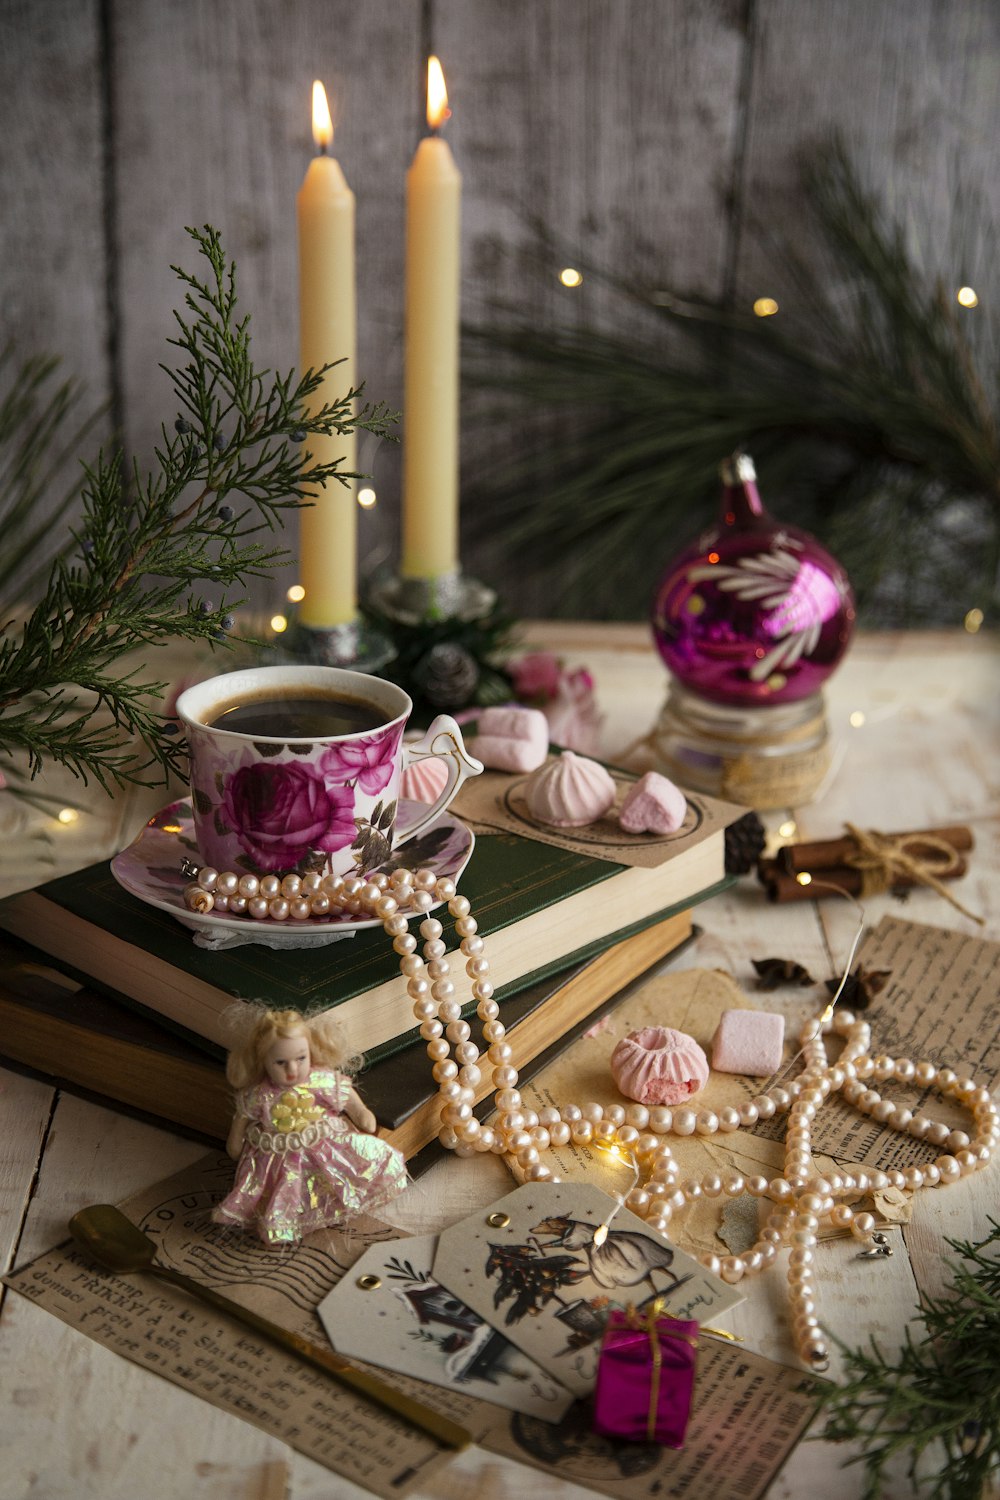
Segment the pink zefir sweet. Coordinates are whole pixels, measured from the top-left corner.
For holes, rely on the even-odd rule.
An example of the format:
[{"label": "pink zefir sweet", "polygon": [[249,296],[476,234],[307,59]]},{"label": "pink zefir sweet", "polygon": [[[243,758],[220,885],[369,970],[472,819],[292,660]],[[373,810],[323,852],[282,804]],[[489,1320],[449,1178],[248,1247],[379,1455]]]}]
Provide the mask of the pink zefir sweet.
[{"label": "pink zefir sweet", "polygon": [[619,823],[627,832],[665,834],[677,831],[683,824],[687,811],[687,802],[683,792],[666,777],[654,771],[649,771],[630,787],[623,800],[619,815]]},{"label": "pink zefir sweet", "polygon": [[675,1029],[659,1027],[647,1027],[628,1034],[615,1047],[610,1064],[612,1075],[622,1094],[645,1105],[675,1105],[684,1103],[704,1086],[709,1076],[709,1065],[704,1051],[692,1037]]},{"label": "pink zefir sweet", "polygon": [[430,804],[434,803],[443,792],[448,779],[448,764],[442,757],[431,756],[415,761],[404,770],[401,779],[400,788],[401,796],[405,799]]}]

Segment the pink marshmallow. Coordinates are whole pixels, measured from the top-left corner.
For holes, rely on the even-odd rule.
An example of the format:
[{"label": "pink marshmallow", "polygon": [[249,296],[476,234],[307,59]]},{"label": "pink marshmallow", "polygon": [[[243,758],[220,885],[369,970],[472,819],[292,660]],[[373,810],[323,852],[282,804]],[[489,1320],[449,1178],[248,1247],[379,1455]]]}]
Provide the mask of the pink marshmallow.
[{"label": "pink marshmallow", "polygon": [[712,1067],[719,1071],[757,1076],[771,1076],[781,1065],[784,1033],[784,1017],[779,1014],[761,1011],[732,1009],[723,1013],[714,1037],[712,1048]]},{"label": "pink marshmallow", "polygon": [[477,735],[469,741],[469,750],[489,768],[511,772],[532,772],[544,763],[548,752],[548,723],[543,713],[535,708],[487,708],[479,717]]},{"label": "pink marshmallow", "polygon": [[687,810],[686,797],[669,779],[654,771],[649,771],[630,787],[624,798],[619,815],[620,826],[629,832],[663,834],[674,832],[682,826]]}]

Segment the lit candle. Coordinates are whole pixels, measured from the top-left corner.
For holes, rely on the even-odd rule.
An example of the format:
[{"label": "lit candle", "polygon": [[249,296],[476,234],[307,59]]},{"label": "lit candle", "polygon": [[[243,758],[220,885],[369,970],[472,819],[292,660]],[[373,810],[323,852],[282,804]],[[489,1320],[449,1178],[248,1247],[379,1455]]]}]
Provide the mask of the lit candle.
[{"label": "lit candle", "polygon": [[402,577],[432,580],[458,570],[458,448],[459,262],[461,179],[449,147],[437,132],[450,114],[440,62],[433,56],[428,61],[427,120],[432,133],[421,140],[407,176],[406,301],[405,330]]},{"label": "lit candle", "polygon": [[[355,385],[356,332],[354,227],[355,201],[338,162],[327,153],[333,139],[333,127],[323,84],[313,83],[313,133],[319,153],[311,162],[297,198],[300,283],[300,362],[302,371],[339,360],[309,400],[312,411],[340,398]],[[319,629],[353,621],[357,613],[356,570],[356,507],[353,487],[332,479],[316,490],[313,503],[300,511],[300,579],[305,591],[300,617],[304,625]],[[316,463],[331,464],[339,459],[342,472],[353,472],[356,467],[356,443],[354,435],[309,434],[306,445]]]}]

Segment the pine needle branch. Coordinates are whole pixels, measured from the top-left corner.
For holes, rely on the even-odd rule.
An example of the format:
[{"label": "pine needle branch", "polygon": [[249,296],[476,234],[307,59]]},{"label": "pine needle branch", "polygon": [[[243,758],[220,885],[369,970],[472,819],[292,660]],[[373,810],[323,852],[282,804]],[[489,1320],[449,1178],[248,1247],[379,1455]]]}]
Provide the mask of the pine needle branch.
[{"label": "pine needle branch", "polygon": [[844,1349],[846,1375],[842,1383],[824,1390],[820,1399],[828,1414],[822,1439],[854,1442],[861,1450],[848,1462],[863,1465],[866,1472],[865,1500],[879,1500],[889,1479],[889,1467],[903,1460],[915,1493],[926,1494],[929,1500],[977,1500],[1000,1471],[1000,1388],[996,1377],[1000,1354],[1000,1223],[990,1218],[991,1233],[979,1243],[946,1241],[961,1259],[954,1265],[948,1290],[945,1296],[925,1298],[918,1317],[924,1331],[916,1336],[908,1329],[902,1350],[891,1359],[872,1341],[870,1348]]},{"label": "pine needle branch", "polygon": [[181,751],[160,706],[165,684],[118,665],[125,654],[179,640],[226,645],[247,578],[266,575],[286,554],[257,539],[259,533],[279,531],[286,511],[307,503],[321,485],[357,478],[334,463],[316,463],[307,447],[309,435],[351,432],[356,427],[387,437],[393,417],[382,405],[353,410],[359,389],[320,404],[315,396],[332,364],[298,377],[256,369],[250,355],[249,316],[239,316],[235,265],[226,258],[216,229],[187,230],[208,266],[203,277],[173,266],[184,289],[183,312],[175,312],[177,359],[162,366],[172,385],[178,414],[169,427],[164,423],[151,471],[104,452],[84,472],[81,522],[72,533],[70,550],[54,559],[42,597],[23,621],[15,625],[13,608],[1,612],[12,619],[0,630],[0,754],[21,757],[33,777],[49,759],[108,789],[126,782],[156,784],[181,768]]},{"label": "pine needle branch", "polygon": [[[953,619],[975,601],[990,619],[1000,613],[1000,402],[996,378],[1000,324],[984,302],[970,315],[919,261],[878,198],[864,187],[843,146],[834,141],[811,157],[804,175],[805,198],[817,230],[817,250],[807,262],[793,243],[782,244],[774,276],[789,293],[779,317],[762,318],[676,290],[662,292],[583,264],[587,280],[601,280],[622,302],[628,334],[576,324],[527,327],[515,310],[466,332],[466,376],[481,392],[477,513],[505,516],[499,544],[521,561],[529,550],[561,611],[645,615],[659,569],[716,509],[719,460],[741,445],[751,449],[774,513],[816,532],[848,566],[867,620],[898,625]],[[515,452],[490,451],[490,427],[507,433],[516,421],[526,435]],[[557,262],[552,237],[541,234],[534,253],[540,272]],[[982,224],[980,238],[988,255],[995,244],[995,225]],[[566,589],[566,556],[572,556],[575,588]]]}]

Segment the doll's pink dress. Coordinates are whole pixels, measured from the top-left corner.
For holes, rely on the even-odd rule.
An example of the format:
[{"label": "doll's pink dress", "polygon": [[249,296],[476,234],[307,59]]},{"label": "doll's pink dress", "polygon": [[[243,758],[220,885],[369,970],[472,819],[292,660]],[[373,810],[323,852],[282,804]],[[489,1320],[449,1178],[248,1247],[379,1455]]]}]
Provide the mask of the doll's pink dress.
[{"label": "doll's pink dress", "polygon": [[339,1224],[353,1216],[372,1211],[398,1194],[406,1185],[405,1161],[398,1151],[379,1137],[361,1132],[343,1111],[350,1096],[351,1082],[332,1071],[313,1070],[307,1085],[283,1086],[264,1080],[239,1094],[236,1111],[249,1121],[232,1191],[213,1211],[214,1222],[253,1230],[268,1244],[293,1243],[314,1230]]}]

